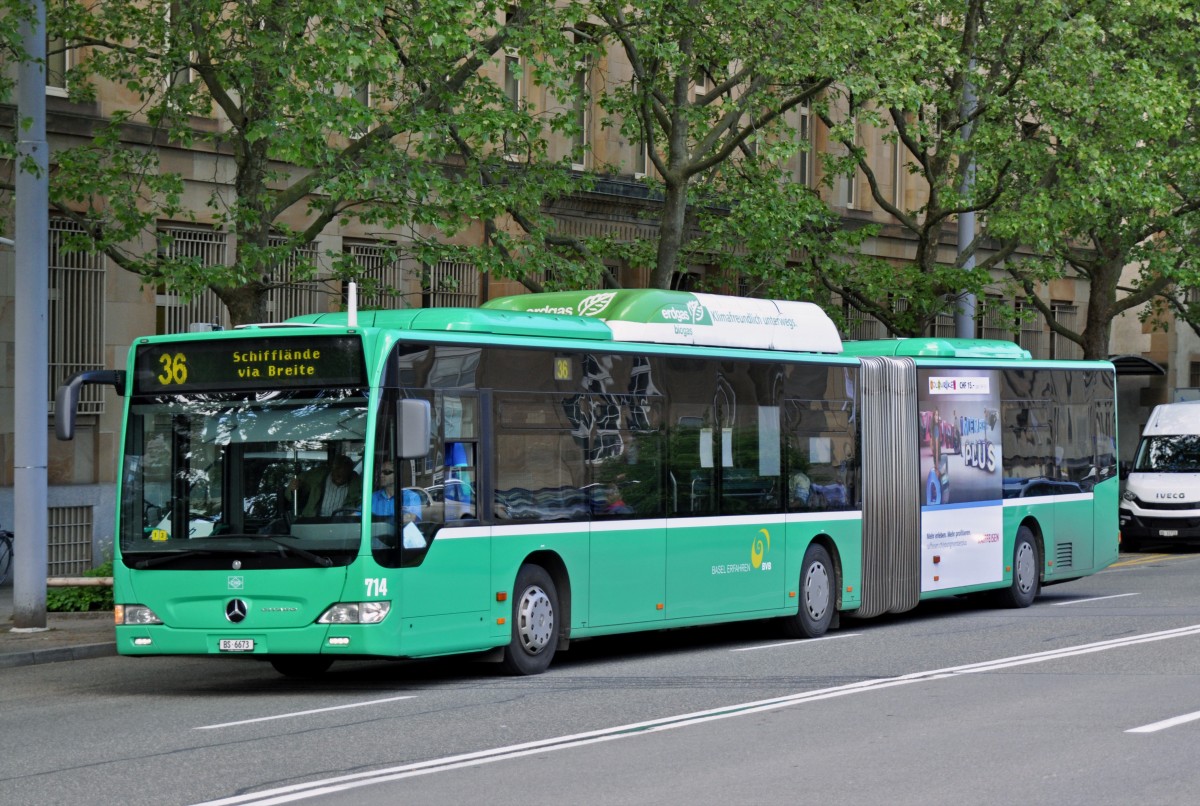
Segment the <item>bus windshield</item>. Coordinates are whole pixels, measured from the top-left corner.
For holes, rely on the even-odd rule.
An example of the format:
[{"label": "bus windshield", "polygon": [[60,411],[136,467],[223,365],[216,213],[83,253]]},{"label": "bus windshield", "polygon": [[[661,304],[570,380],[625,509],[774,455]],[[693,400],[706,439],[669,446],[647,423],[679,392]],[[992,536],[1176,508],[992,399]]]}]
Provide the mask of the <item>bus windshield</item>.
[{"label": "bus windshield", "polygon": [[127,429],[122,481],[120,544],[124,562],[134,567],[228,568],[230,560],[253,563],[247,568],[347,565],[358,551],[362,518],[362,463],[366,439],[367,399],[364,389],[328,389],[316,391],[276,391],[245,394],[199,394],[141,397],[132,401]]},{"label": "bus windshield", "polygon": [[1200,473],[1200,435],[1168,435],[1146,437],[1141,441],[1132,470],[1139,472],[1172,473]]}]

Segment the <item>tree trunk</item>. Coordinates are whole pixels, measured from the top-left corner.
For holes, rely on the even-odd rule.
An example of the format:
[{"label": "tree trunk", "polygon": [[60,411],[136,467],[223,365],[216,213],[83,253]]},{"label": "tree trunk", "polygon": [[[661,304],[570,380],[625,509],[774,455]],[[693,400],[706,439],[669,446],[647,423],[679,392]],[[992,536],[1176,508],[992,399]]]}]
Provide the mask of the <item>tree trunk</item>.
[{"label": "tree trunk", "polygon": [[267,321],[267,289],[262,283],[251,283],[243,286],[232,288],[222,288],[212,287],[213,291],[227,308],[232,326],[262,323]]},{"label": "tree trunk", "polygon": [[667,182],[660,230],[656,264],[651,274],[649,284],[651,288],[670,289],[673,276],[678,269],[679,257],[685,236],[687,205],[687,183]]}]

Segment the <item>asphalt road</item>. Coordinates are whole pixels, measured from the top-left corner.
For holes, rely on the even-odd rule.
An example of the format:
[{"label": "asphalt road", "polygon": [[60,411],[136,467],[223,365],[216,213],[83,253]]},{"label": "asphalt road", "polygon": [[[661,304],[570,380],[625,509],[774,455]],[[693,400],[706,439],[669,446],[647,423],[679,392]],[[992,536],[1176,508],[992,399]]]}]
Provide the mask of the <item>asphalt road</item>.
[{"label": "asphalt road", "polygon": [[1200,552],[1127,555],[1103,574],[1051,588],[1028,610],[998,610],[969,599],[930,603],[909,614],[864,621],[844,620],[841,629],[818,641],[788,641],[769,623],[644,634],[576,643],[544,676],[509,678],[487,665],[456,659],[431,662],[341,664],[318,682],[292,682],[250,659],[104,658],[0,670],[0,804],[388,803],[597,804],[865,803],[870,804],[1191,804],[1200,788],[1195,752],[1200,732]]}]

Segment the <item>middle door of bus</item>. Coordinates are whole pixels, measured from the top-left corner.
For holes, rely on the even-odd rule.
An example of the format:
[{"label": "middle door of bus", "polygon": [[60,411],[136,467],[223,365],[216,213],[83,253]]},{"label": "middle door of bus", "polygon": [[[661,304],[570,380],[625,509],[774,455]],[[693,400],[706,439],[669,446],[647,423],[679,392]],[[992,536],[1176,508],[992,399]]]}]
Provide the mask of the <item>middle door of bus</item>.
[{"label": "middle door of bus", "polygon": [[[672,408],[672,432],[669,444],[669,502],[666,618],[698,618],[779,608],[785,588],[784,535],[782,508],[780,409],[773,403],[777,384],[773,383],[774,364],[725,366],[708,384],[717,391],[701,404],[689,404],[686,399],[675,399]],[[699,377],[686,384],[682,378],[675,391],[701,385],[705,379]]]}]

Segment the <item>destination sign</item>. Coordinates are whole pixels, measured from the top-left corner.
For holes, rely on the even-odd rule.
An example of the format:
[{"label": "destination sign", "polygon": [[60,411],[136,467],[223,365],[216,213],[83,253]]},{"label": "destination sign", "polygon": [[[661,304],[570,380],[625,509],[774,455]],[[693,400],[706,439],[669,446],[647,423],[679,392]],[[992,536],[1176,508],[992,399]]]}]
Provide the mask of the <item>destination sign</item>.
[{"label": "destination sign", "polygon": [[307,336],[167,342],[145,344],[137,347],[135,361],[134,394],[154,394],[203,391],[313,387],[355,387],[367,385],[361,340],[352,336]]}]

